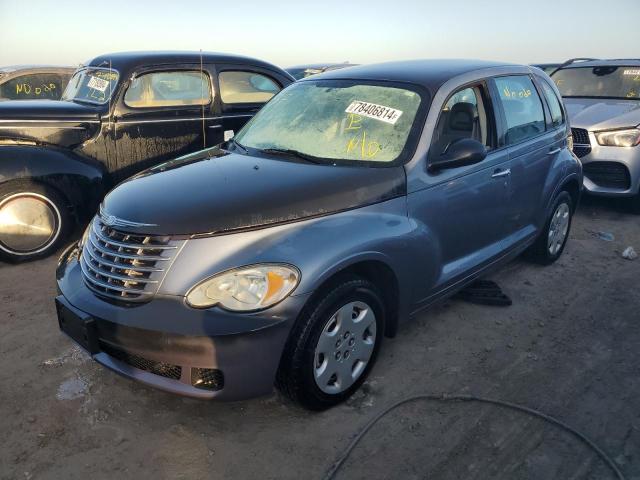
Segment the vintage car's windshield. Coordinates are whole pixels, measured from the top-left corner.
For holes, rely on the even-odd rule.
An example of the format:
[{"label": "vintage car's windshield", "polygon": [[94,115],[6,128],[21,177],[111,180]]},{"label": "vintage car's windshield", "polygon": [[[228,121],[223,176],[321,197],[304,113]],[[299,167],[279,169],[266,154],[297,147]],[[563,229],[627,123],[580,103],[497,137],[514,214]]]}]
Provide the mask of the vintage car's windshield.
[{"label": "vintage car's windshield", "polygon": [[63,94],[62,100],[86,102],[100,104],[108,102],[117,84],[119,78],[119,74],[116,70],[105,68],[92,68],[91,67],[81,69],[75,72]]},{"label": "vintage car's windshield", "polygon": [[552,78],[555,82],[560,92],[563,97],[585,97],[631,99],[640,99],[640,66],[633,67],[617,66],[600,66],[596,67],[579,67],[562,69],[553,74]]},{"label": "vintage car's windshield", "polygon": [[342,80],[303,81],[292,85],[273,98],[238,134],[235,139],[241,146],[262,150],[295,153],[325,161],[346,161],[351,163],[374,162],[382,164],[402,160],[422,98],[419,93],[408,88]]}]

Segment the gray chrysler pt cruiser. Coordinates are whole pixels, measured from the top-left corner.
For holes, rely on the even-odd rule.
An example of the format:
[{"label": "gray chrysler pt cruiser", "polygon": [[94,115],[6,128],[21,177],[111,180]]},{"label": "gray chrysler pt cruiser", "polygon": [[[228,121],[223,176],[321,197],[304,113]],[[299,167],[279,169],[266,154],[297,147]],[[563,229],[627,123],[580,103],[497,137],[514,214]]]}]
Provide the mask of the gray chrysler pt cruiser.
[{"label": "gray chrysler pt cruiser", "polygon": [[297,82],[279,93],[228,143],[159,165],[126,181],[110,192],[80,241],[62,254],[57,272],[59,295],[56,300],[60,328],[105,366],[125,376],[168,391],[201,398],[241,399],[271,392],[274,383],[289,397],[310,409],[325,409],[345,399],[361,385],[375,362],[383,337],[393,337],[402,321],[524,252],[538,263],[551,264],[563,251],[583,183],[580,164],[569,148],[569,129],[557,89],[541,71],[531,67],[472,61],[409,61],[342,69]]}]

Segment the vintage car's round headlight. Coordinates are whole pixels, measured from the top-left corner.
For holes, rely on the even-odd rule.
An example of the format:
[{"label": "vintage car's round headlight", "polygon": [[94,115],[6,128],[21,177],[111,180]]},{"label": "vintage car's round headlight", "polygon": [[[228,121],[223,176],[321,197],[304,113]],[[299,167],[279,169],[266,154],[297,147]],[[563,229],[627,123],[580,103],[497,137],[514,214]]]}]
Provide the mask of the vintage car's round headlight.
[{"label": "vintage car's round headlight", "polygon": [[223,272],[207,279],[198,284],[189,291],[186,297],[187,304],[195,308],[207,308],[217,305],[225,309],[233,311],[253,311],[267,308],[279,302],[288,296],[296,287],[300,278],[300,272],[293,266],[281,264],[257,264]]}]

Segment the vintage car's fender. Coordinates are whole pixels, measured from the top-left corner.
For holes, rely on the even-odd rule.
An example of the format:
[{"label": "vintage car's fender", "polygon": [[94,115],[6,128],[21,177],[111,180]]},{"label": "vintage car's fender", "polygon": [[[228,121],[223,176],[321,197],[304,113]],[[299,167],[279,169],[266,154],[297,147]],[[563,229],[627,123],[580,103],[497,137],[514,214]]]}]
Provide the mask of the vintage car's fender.
[{"label": "vintage car's fender", "polygon": [[91,159],[81,157],[72,151],[51,147],[44,147],[32,145],[0,145],[0,185],[19,180],[27,180],[36,182],[53,188],[69,202],[78,220],[83,220],[94,213],[101,199],[104,195],[104,185],[108,184],[107,173],[99,163]]}]

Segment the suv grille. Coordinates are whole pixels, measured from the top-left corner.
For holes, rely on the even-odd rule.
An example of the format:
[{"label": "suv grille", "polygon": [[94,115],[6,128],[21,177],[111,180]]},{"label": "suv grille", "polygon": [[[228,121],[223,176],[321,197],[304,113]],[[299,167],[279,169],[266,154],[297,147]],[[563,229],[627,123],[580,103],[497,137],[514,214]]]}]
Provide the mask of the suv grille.
[{"label": "suv grille", "polygon": [[597,185],[601,187],[624,190],[628,190],[631,184],[629,171],[625,165],[617,162],[590,162],[583,165],[583,169],[584,175]]},{"label": "suv grille", "polygon": [[97,215],[92,222],[89,234],[84,246],[80,263],[86,285],[96,293],[101,296],[126,302],[141,302],[150,300],[156,292],[165,272],[179,245],[168,237],[138,235],[121,232],[105,225]]},{"label": "suv grille", "polygon": [[572,128],[573,146],[573,151],[578,158],[580,158],[586,155],[591,152],[591,148],[588,131],[584,129],[576,128]]}]

